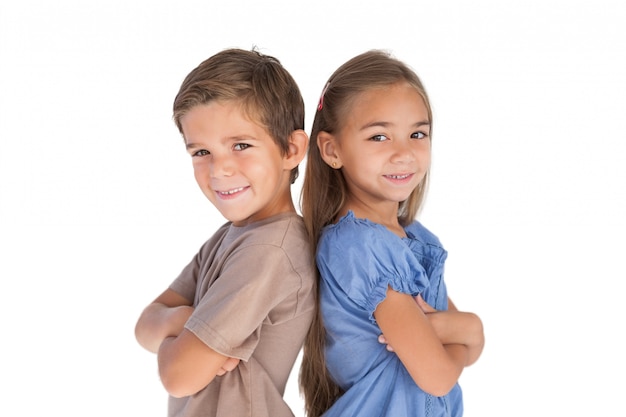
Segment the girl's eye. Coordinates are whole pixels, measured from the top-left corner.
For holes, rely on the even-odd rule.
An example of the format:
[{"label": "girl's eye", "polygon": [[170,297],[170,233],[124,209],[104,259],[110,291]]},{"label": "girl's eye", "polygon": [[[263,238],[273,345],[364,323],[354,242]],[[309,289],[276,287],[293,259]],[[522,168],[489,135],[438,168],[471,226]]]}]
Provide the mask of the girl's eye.
[{"label": "girl's eye", "polygon": [[411,134],[411,138],[416,139],[421,139],[426,138],[427,135],[425,133],[421,132],[413,132],[415,133]]},{"label": "girl's eye", "polygon": [[206,150],[202,149],[193,153],[192,156],[196,157],[197,156],[205,156],[210,154],[210,152]]},{"label": "girl's eye", "polygon": [[380,142],[388,140],[387,136],[380,134],[379,135],[375,135],[370,138],[370,140],[378,142]]},{"label": "girl's eye", "polygon": [[234,145],[233,149],[237,151],[241,151],[249,147],[250,147],[250,145],[243,143],[238,143]]}]

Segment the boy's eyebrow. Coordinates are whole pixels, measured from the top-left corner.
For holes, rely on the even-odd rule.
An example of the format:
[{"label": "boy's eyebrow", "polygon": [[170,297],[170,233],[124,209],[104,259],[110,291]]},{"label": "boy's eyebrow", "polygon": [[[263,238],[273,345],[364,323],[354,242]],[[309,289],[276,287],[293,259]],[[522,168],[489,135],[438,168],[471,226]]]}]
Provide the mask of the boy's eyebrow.
[{"label": "boy's eyebrow", "polygon": [[199,145],[195,143],[191,142],[186,142],[185,145],[186,149],[189,149],[199,147]]},{"label": "boy's eyebrow", "polygon": [[[363,130],[373,127],[381,127],[386,128],[393,124],[389,122],[379,121],[374,121],[376,122],[367,123],[360,129]],[[429,121],[420,121],[415,123],[411,126],[418,128],[417,127],[427,126],[431,125]]]},{"label": "boy's eyebrow", "polygon": [[[229,141],[237,142],[241,141],[248,142],[254,142],[259,140],[256,137],[243,134],[239,135],[234,135],[223,139],[224,142]],[[190,142],[186,142],[185,145],[186,149],[197,148],[203,147],[204,145],[198,143]]]}]

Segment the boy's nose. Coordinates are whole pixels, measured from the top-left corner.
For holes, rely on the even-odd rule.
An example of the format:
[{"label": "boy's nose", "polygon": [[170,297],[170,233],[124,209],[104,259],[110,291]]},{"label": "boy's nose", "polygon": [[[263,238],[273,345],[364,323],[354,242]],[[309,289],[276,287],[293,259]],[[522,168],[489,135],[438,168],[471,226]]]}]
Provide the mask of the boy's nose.
[{"label": "boy's nose", "polygon": [[220,157],[214,156],[210,164],[210,176],[216,178],[223,177],[232,175],[234,170],[232,162],[230,158],[226,157]]}]

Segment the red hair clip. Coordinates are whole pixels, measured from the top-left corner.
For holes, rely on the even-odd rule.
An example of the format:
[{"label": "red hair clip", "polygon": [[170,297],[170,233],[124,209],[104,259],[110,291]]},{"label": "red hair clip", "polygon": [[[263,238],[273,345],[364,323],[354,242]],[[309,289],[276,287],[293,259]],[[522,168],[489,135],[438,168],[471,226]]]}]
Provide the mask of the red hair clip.
[{"label": "red hair clip", "polygon": [[327,83],[324,88],[321,94],[318,105],[317,109],[318,111],[322,110],[323,107],[324,97],[329,86],[329,83]]}]

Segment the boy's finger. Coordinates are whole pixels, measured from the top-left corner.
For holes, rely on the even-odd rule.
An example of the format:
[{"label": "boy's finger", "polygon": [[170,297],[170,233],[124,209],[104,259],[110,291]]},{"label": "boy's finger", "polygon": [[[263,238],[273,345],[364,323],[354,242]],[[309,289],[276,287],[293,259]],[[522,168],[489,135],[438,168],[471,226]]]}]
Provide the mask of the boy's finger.
[{"label": "boy's finger", "polygon": [[235,369],[239,364],[240,360],[235,358],[230,358],[222,365],[222,369],[226,372],[229,372]]}]

